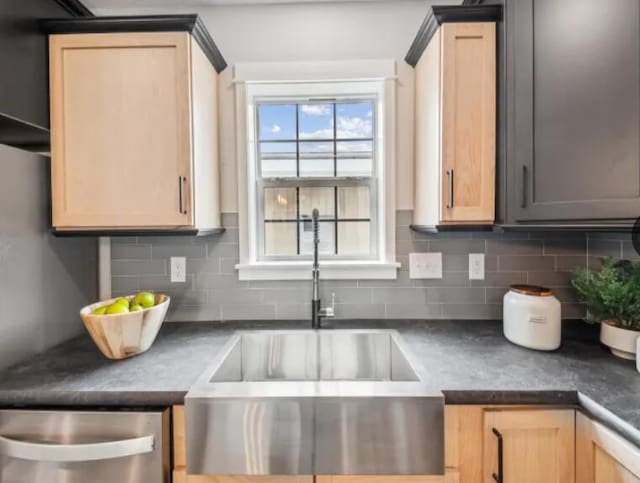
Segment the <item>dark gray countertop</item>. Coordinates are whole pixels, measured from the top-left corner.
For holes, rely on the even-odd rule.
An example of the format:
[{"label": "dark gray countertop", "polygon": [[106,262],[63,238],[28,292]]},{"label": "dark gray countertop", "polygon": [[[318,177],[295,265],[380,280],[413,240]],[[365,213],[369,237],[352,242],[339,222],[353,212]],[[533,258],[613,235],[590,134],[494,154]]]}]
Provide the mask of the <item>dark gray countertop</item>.
[{"label": "dark gray countertop", "polygon": [[[597,342],[597,331],[581,323],[566,323],[562,349],[548,354],[514,346],[502,337],[500,322],[492,321],[335,321],[335,328],[369,327],[398,329],[429,375],[428,384],[443,391],[447,404],[558,404],[579,405],[592,416],[619,432],[640,446],[640,377],[633,362],[616,358]],[[0,406],[57,407],[139,407],[166,406],[183,402],[185,394],[234,330],[254,328],[307,328],[306,322],[274,323],[269,321],[248,323],[183,323],[165,324],[156,342],[147,353],[124,361],[110,361],[102,356],[87,335],[80,336],[0,373]]]}]

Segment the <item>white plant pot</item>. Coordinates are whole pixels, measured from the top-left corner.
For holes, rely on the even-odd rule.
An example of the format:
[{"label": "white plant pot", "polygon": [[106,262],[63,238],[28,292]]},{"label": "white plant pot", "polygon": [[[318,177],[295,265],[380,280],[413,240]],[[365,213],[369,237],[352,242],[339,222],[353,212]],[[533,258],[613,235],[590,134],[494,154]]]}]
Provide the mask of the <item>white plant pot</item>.
[{"label": "white plant pot", "polygon": [[600,339],[603,344],[609,347],[612,353],[618,357],[630,360],[636,360],[637,340],[640,335],[639,331],[630,330],[617,327],[607,321],[603,321],[601,324]]}]

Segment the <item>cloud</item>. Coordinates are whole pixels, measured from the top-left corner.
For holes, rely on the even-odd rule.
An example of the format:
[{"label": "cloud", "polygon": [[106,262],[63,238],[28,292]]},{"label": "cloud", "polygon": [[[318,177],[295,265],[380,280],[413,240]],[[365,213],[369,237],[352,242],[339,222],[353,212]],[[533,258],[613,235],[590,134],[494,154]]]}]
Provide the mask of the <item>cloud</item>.
[{"label": "cloud", "polygon": [[[372,120],[355,117],[340,116],[337,120],[337,125],[336,134],[338,139],[368,138],[372,136]],[[300,139],[333,139],[333,128],[326,128],[313,131],[300,131]]]},{"label": "cloud", "polygon": [[373,112],[371,110],[367,112],[367,117],[371,118],[373,116]]},{"label": "cloud", "polygon": [[372,136],[372,123],[371,119],[365,119],[358,117],[348,117],[338,117],[337,134],[339,138],[367,138]]},{"label": "cloud", "polygon": [[300,108],[303,113],[310,116],[323,116],[328,115],[332,112],[328,105],[320,104],[311,104],[309,105],[301,105]]},{"label": "cloud", "polygon": [[275,124],[271,127],[271,133],[279,133],[281,131],[281,127],[279,125]]}]

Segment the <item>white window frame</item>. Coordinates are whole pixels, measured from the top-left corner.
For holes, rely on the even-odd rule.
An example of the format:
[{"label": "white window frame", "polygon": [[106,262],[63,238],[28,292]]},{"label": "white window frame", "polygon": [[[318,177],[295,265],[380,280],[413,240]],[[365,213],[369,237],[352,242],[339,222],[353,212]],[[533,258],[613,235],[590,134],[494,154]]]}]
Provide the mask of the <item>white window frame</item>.
[{"label": "white window frame", "polygon": [[306,98],[370,96],[377,99],[376,138],[377,143],[376,170],[377,209],[376,218],[376,259],[320,259],[321,279],[396,279],[399,266],[395,258],[395,181],[396,137],[395,62],[384,60],[346,62],[237,64],[234,68],[236,96],[236,136],[240,262],[236,266],[240,280],[303,280],[311,278],[311,260],[263,260],[259,254],[258,211],[258,194],[256,190],[256,149],[255,102],[265,98]]}]

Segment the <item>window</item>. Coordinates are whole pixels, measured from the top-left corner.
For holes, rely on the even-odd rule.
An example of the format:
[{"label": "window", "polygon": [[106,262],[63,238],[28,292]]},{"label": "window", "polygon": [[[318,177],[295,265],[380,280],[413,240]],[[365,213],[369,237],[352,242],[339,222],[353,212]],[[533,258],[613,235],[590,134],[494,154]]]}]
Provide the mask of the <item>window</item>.
[{"label": "window", "polygon": [[313,251],[312,209],[319,209],[319,252],[326,259],[376,259],[376,203],[375,98],[350,98],[330,101],[308,99],[284,102],[261,99],[256,102],[257,173],[256,180],[258,208],[259,258],[266,260],[308,258]]},{"label": "window", "polygon": [[[395,125],[395,81],[383,77],[392,75],[395,64],[390,61],[354,61],[299,66],[255,64],[235,66],[237,135],[240,262],[237,266],[240,280],[309,279],[313,238],[311,217],[314,207],[320,211],[320,251],[321,278],[395,278],[398,265],[395,261],[395,189],[394,185]],[[355,73],[354,80],[340,80],[339,71]],[[359,78],[373,66],[373,71],[385,74]],[[282,77],[290,80],[279,81],[273,77]]]}]

